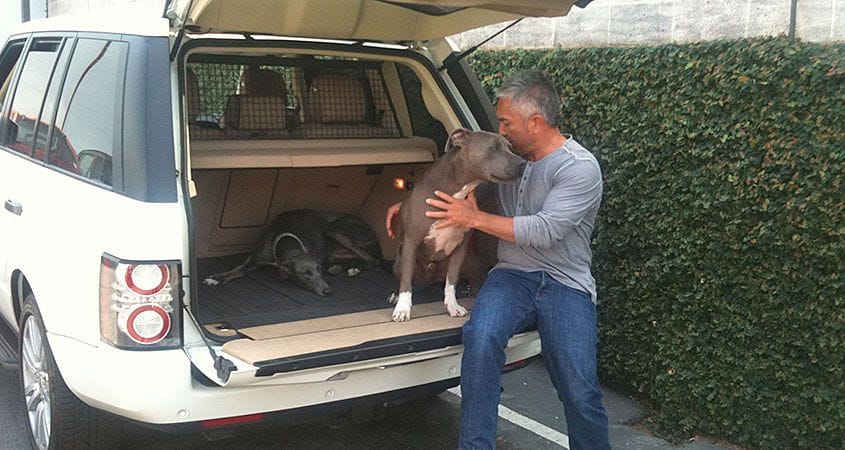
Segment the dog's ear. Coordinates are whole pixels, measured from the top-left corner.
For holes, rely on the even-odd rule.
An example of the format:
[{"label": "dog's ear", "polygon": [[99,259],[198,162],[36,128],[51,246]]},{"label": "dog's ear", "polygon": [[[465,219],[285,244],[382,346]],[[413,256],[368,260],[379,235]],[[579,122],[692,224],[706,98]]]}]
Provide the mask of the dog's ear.
[{"label": "dog's ear", "polygon": [[468,138],[469,130],[462,128],[458,128],[450,134],[447,144],[447,151],[452,149],[456,147],[460,147],[464,145]]}]

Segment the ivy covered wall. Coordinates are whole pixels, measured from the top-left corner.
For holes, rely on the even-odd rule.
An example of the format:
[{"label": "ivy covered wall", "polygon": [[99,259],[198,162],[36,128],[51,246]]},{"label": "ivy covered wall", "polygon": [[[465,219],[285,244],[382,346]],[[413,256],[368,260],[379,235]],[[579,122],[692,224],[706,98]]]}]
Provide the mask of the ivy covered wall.
[{"label": "ivy covered wall", "polygon": [[653,425],[660,433],[678,438],[695,433],[715,435],[752,448],[845,448],[845,441],[845,201],[845,46],[788,42],[781,38],[651,47],[492,51],[473,54],[472,63],[490,93],[509,73],[522,68],[541,68],[554,80],[562,95],[563,130],[572,133],[598,156],[604,171],[605,195],[594,239],[594,270],[599,286],[600,370],[603,381],[630,391],[651,404]]}]

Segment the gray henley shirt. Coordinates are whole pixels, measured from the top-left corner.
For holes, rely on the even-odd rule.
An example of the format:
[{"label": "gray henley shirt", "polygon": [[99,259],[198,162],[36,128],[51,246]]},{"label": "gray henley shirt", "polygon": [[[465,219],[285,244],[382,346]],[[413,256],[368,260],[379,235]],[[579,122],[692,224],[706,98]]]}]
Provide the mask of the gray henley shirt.
[{"label": "gray henley shirt", "polygon": [[514,218],[515,243],[499,239],[497,252],[498,262],[494,268],[506,268],[529,272],[544,271],[564,285],[589,293],[594,303],[596,299],[595,281],[590,270],[592,254],[590,247],[591,237],[602,194],[602,183],[600,167],[594,156],[580,144],[570,137],[564,145],[539,161],[527,163],[522,177],[513,184],[498,184],[498,198],[501,215]]}]

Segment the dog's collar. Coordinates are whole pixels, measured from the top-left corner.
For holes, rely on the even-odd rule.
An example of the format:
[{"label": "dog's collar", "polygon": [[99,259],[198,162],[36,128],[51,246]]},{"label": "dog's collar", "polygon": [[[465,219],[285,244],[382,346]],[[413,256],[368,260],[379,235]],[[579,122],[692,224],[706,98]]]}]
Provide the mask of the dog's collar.
[{"label": "dog's collar", "polygon": [[273,244],[273,248],[275,249],[281,239],[285,237],[291,237],[295,239],[299,244],[304,252],[307,253],[307,251],[306,247],[302,241],[299,237],[291,233],[286,232],[284,233],[280,233],[275,239]]}]

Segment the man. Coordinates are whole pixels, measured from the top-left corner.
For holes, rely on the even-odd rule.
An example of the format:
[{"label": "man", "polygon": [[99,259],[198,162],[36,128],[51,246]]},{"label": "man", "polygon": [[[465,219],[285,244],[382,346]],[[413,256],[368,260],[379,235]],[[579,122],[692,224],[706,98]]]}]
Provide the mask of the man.
[{"label": "man", "polygon": [[[505,359],[504,349],[511,336],[535,325],[541,337],[543,359],[564,408],[571,449],[609,449],[608,425],[596,374],[596,288],[590,269],[591,261],[590,238],[602,195],[601,169],[593,155],[573,139],[559,132],[559,98],[552,83],[540,71],[525,71],[508,78],[497,91],[497,115],[500,132],[527,161],[524,173],[516,183],[496,185],[501,216],[478,210],[474,196],[461,200],[439,191],[426,202],[440,210],[427,212],[427,217],[443,219],[439,226],[457,226],[473,228],[498,237],[498,262],[490,272],[479,292],[469,320],[463,327],[464,352],[461,369],[462,415],[459,445],[461,449],[493,449],[496,441],[497,409],[500,398],[501,374]],[[388,235],[392,235],[390,222],[400,206],[394,204],[387,216]]]}]

